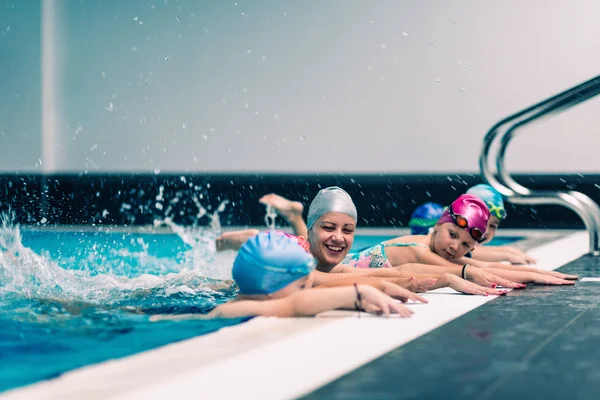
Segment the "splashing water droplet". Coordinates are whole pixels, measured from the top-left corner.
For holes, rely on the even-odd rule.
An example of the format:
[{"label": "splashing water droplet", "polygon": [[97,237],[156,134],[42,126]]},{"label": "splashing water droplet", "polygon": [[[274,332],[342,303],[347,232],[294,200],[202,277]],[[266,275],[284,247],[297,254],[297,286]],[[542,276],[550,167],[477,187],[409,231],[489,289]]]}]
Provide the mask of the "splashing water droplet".
[{"label": "splashing water droplet", "polygon": [[274,230],[276,226],[275,222],[276,220],[277,214],[275,210],[271,205],[267,205],[266,207],[266,211],[264,219],[266,225],[270,230]]}]

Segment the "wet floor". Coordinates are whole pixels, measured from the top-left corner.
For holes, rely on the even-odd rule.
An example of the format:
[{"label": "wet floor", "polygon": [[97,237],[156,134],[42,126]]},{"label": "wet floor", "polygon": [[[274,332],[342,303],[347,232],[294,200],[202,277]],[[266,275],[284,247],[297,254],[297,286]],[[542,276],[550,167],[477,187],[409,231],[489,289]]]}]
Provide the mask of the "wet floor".
[{"label": "wet floor", "polygon": [[[308,395],[306,399],[427,399],[431,398],[460,399],[468,398],[487,399],[525,398],[530,399],[596,399],[600,397],[600,282],[579,282],[573,287],[530,286],[525,289],[511,292],[508,296],[498,298],[447,324],[375,360]],[[562,267],[559,271],[578,274],[582,277],[600,277],[600,257],[585,256]]]}]

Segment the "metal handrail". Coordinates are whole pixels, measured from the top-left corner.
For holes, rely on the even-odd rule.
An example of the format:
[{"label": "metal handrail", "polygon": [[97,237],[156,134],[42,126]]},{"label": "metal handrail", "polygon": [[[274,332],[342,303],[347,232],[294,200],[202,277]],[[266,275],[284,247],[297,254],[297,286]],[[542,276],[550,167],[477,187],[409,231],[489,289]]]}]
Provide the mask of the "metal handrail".
[{"label": "metal handrail", "polygon": [[[507,171],[505,165],[505,156],[508,145],[520,128],[533,122],[570,108],[600,94],[600,76],[596,77],[508,117],[495,124],[486,134],[480,158],[480,167],[484,180],[515,204],[544,204],[563,205],[577,213],[584,222],[590,236],[590,253],[600,255],[600,207],[590,198],[584,194],[577,192],[559,192],[537,191],[524,187],[515,181]],[[491,161],[495,161],[498,175],[494,174],[490,167],[490,154],[493,144],[497,141],[501,142],[495,156]]]}]

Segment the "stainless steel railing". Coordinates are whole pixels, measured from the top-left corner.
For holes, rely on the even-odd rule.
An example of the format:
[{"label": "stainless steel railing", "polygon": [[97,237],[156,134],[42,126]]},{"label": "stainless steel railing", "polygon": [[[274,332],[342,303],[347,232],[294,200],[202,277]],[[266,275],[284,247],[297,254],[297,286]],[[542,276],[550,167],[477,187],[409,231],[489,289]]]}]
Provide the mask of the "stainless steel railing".
[{"label": "stainless steel railing", "polygon": [[[544,204],[565,206],[578,214],[583,221],[589,233],[590,254],[600,255],[600,207],[589,197],[582,193],[574,191],[565,192],[553,191],[536,191],[528,188],[516,182],[505,167],[505,156],[508,145],[519,129],[527,125],[556,113],[564,111],[576,105],[600,94],[600,75],[506,118],[499,122],[490,129],[486,135],[480,157],[480,166],[483,179],[507,198],[509,202],[516,204]],[[491,170],[494,163],[496,167],[496,174]],[[498,144],[497,149],[492,145]]]}]

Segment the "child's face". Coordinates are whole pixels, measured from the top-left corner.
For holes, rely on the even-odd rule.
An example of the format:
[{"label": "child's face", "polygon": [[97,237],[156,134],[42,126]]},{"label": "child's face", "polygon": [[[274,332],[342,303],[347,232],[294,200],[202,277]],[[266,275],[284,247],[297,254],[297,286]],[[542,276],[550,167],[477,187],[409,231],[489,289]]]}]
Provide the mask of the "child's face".
[{"label": "child's face", "polygon": [[485,236],[485,241],[481,244],[485,244],[490,242],[493,238],[498,228],[500,223],[500,219],[495,216],[490,216]]},{"label": "child's face", "polygon": [[271,294],[270,298],[274,299],[283,298],[291,295],[301,290],[307,289],[311,288],[313,284],[313,280],[312,273],[293,282],[287,286],[280,290],[272,294]]},{"label": "child's face", "polygon": [[454,260],[463,257],[474,248],[476,242],[466,230],[459,227],[452,223],[444,223],[436,226],[433,233],[433,248],[435,253],[447,260]]},{"label": "child's face", "polygon": [[337,212],[330,212],[319,218],[308,233],[308,238],[310,245],[311,252],[320,265],[334,266],[340,264],[349,251],[353,243],[355,234],[356,224],[353,218],[348,215]]}]

